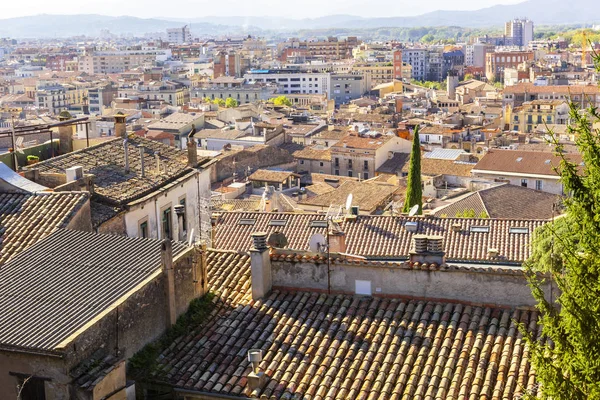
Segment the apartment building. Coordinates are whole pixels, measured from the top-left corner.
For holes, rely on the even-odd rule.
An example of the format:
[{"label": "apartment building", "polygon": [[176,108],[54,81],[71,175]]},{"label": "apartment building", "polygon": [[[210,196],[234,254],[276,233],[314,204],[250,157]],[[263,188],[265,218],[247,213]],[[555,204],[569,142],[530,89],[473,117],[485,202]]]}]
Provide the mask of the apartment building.
[{"label": "apartment building", "polygon": [[336,105],[349,103],[352,100],[362,97],[366,91],[365,80],[362,75],[350,74],[331,74],[331,93],[330,98],[334,100]]},{"label": "apartment building", "polygon": [[324,94],[330,97],[330,87],[331,77],[329,73],[320,73],[304,72],[298,69],[267,69],[263,70],[251,70],[243,76],[247,80],[265,84],[272,83],[276,84],[279,88],[279,93],[286,94]]},{"label": "apartment building", "polygon": [[352,74],[361,74],[364,78],[365,86],[369,91],[380,84],[389,83],[395,78],[395,68],[393,63],[368,63],[366,64],[357,64],[352,69]]},{"label": "apartment building", "polygon": [[242,58],[241,53],[237,51],[231,50],[229,51],[220,51],[216,53],[213,62],[213,77],[216,78],[223,76],[228,76],[240,78],[243,75],[244,71],[248,69],[250,60]]},{"label": "apartment building", "polygon": [[333,173],[336,175],[352,177],[358,177],[362,179],[367,179],[375,177],[375,172],[388,158],[392,157],[394,153],[410,153],[411,142],[391,134],[385,135],[380,132],[358,128],[358,131],[350,134],[343,138],[330,148]]},{"label": "apartment building", "polygon": [[37,90],[35,100],[35,106],[42,109],[47,109],[51,114],[58,115],[62,111],[69,107],[67,99],[66,89],[62,86],[58,85],[56,86],[50,86]]},{"label": "apartment building", "polygon": [[222,76],[200,86],[192,89],[191,94],[191,99],[201,99],[208,98],[212,100],[219,98],[223,99],[232,98],[238,101],[239,104],[248,103],[260,100],[268,101],[278,90],[277,85],[271,84],[248,83],[245,78],[238,78]]},{"label": "apartment building", "polygon": [[191,43],[192,39],[191,33],[189,27],[186,25],[180,28],[175,28],[167,29],[167,39],[169,43],[174,44],[178,44]]},{"label": "apartment building", "polygon": [[524,47],[528,47],[529,42],[534,39],[534,25],[532,21],[526,18],[522,19],[515,19],[511,21],[506,22],[505,27],[505,36],[512,38],[513,45]]},{"label": "apartment building", "polygon": [[412,66],[412,78],[417,80],[422,81],[426,80],[427,74],[428,54],[428,50],[423,48],[407,48],[409,49],[404,49],[402,53],[403,61],[408,64]]},{"label": "apartment building", "polygon": [[292,39],[289,48],[302,50],[302,48],[306,50],[305,54],[311,59],[336,60],[347,59],[352,58],[352,49],[360,44],[360,43],[357,37],[351,36],[341,40],[336,37],[329,37],[325,40],[309,41],[299,41],[296,39]]},{"label": "apartment building", "polygon": [[569,116],[569,104],[564,100],[535,100],[526,103],[510,111],[510,108],[506,111],[509,117],[509,126],[514,131],[529,133],[533,132],[536,128],[542,128],[548,125],[563,125],[567,124]]},{"label": "apartment building", "polygon": [[102,110],[106,107],[111,107],[111,104],[114,98],[117,96],[118,92],[117,88],[111,84],[100,86],[88,89],[88,98],[89,114],[102,114]]},{"label": "apartment building", "polygon": [[103,74],[118,73],[140,66],[148,64],[153,65],[158,61],[165,61],[171,57],[171,49],[148,49],[146,50],[132,50],[116,51],[96,52],[91,55],[85,55],[79,58],[78,65],[78,71],[90,74]]},{"label": "apartment building", "polygon": [[596,85],[559,85],[537,86],[532,83],[518,83],[518,84],[505,88],[503,92],[503,106],[517,107],[522,105],[526,102],[538,100],[569,100],[577,104],[582,108],[586,108],[591,105],[595,107],[600,106],[600,88]]},{"label": "apartment building", "polygon": [[504,77],[504,70],[507,68],[517,68],[520,64],[534,61],[534,52],[530,51],[498,51],[496,52],[486,54],[486,78],[491,81],[503,81]]},{"label": "apartment building", "polygon": [[156,100],[165,102],[173,106],[182,106],[190,101],[190,93],[188,88],[181,83],[172,81],[151,81],[135,87],[126,87],[118,89],[118,97],[123,98],[135,99]]}]

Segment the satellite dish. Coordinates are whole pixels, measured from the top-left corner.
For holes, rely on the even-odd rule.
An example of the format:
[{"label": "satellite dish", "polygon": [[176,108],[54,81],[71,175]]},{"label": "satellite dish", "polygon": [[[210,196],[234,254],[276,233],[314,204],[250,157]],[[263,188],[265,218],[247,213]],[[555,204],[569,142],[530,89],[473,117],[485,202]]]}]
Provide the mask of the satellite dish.
[{"label": "satellite dish", "polygon": [[352,205],[353,197],[352,193],[350,193],[347,198],[345,207],[347,211],[351,209]]},{"label": "satellite dish", "polygon": [[270,247],[277,248],[284,248],[288,245],[288,241],[286,237],[283,233],[279,232],[273,232],[269,237],[267,241],[267,243]]},{"label": "satellite dish", "polygon": [[320,233],[316,233],[311,236],[311,237],[309,241],[309,250],[312,252],[316,253],[321,252],[326,245],[326,241],[325,237],[321,234]]},{"label": "satellite dish", "polygon": [[419,210],[419,205],[415,205],[410,209],[409,213],[409,217],[410,215],[411,217],[415,215],[416,215]]}]

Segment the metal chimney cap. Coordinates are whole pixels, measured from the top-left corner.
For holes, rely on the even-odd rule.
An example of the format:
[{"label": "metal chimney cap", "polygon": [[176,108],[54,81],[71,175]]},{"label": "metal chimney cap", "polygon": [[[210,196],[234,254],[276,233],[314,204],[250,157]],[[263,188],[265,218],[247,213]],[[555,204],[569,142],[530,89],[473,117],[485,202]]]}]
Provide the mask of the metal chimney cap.
[{"label": "metal chimney cap", "polygon": [[259,362],[263,361],[262,360],[262,350],[260,349],[251,349],[249,350],[248,351],[248,361],[252,363]]}]

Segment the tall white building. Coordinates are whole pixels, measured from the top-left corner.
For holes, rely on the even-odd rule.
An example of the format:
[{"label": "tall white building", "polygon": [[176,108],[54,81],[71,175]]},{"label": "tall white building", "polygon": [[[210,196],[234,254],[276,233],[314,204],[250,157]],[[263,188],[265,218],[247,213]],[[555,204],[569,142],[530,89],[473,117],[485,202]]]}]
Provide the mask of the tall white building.
[{"label": "tall white building", "polygon": [[505,35],[513,38],[513,44],[517,46],[527,47],[530,41],[534,40],[534,25],[532,21],[526,18],[522,19],[516,19],[509,21],[505,24]]},{"label": "tall white building", "polygon": [[276,83],[279,89],[279,93],[286,94],[326,94],[330,99],[331,95],[330,89],[331,79],[330,73],[320,73],[304,72],[300,70],[290,69],[273,69],[271,70],[252,70],[244,75],[244,78],[249,81],[254,81],[258,83]]},{"label": "tall white building", "polygon": [[465,49],[465,65],[468,66],[480,67],[481,68],[485,66],[485,61],[486,47],[487,45],[483,43],[476,43],[471,45],[467,45]]},{"label": "tall white building", "polygon": [[180,28],[175,28],[167,29],[168,42],[174,44],[192,43],[192,38],[191,33],[189,27],[186,25]]}]

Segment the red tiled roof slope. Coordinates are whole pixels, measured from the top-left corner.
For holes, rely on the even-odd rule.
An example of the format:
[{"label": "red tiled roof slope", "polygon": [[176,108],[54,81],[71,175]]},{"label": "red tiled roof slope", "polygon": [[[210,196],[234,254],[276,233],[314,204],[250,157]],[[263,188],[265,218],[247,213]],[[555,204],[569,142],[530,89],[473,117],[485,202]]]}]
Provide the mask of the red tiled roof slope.
[{"label": "red tiled roof slope", "polygon": [[57,193],[20,194],[8,193],[0,193],[0,265],[4,264],[13,256],[19,253],[58,229],[66,227],[72,216],[89,200],[89,194],[81,192],[61,192]]},{"label": "red tiled roof slope", "polygon": [[[413,234],[440,235],[444,237],[444,245],[447,259],[453,261],[500,261],[520,263],[530,256],[530,241],[533,230],[547,222],[543,220],[521,220],[493,219],[396,217],[386,216],[359,216],[357,220],[352,222],[342,222],[341,226],[346,234],[347,253],[364,256],[401,259],[408,257]],[[308,242],[314,233],[326,234],[326,228],[312,226],[311,221],[326,221],[326,216],[322,214],[307,214],[246,212],[224,212],[216,226],[214,247],[225,250],[248,251],[252,245],[250,234],[259,231],[270,233],[277,231],[285,234],[288,240],[288,248],[296,250],[308,250]],[[477,233],[469,231],[472,226],[489,226],[489,233]],[[406,230],[404,224],[409,221],[418,223],[417,231],[413,233]],[[508,232],[513,227],[528,228],[529,234],[517,234]],[[286,226],[272,226],[268,223],[272,220],[287,220]],[[489,247],[499,250],[499,258],[491,257],[488,251]],[[240,225],[242,219],[256,219],[255,225]],[[454,224],[460,225],[460,230],[454,231]]]},{"label": "red tiled roof slope", "polygon": [[[252,301],[248,295],[249,260],[246,255],[231,252],[211,251],[209,255],[209,278],[211,289],[219,292],[218,303],[208,323],[178,339],[161,354],[158,360],[162,378],[176,387],[194,391],[209,392],[245,398],[302,399],[420,399],[515,398],[525,391],[535,389],[535,371],[529,366],[528,349],[516,326],[517,320],[536,333],[537,313],[526,310],[512,310],[462,304],[298,292],[274,291],[262,301]],[[263,359],[259,367],[267,376],[266,384],[260,390],[250,391],[246,377],[251,370],[246,353],[251,348],[263,349]]]}]

